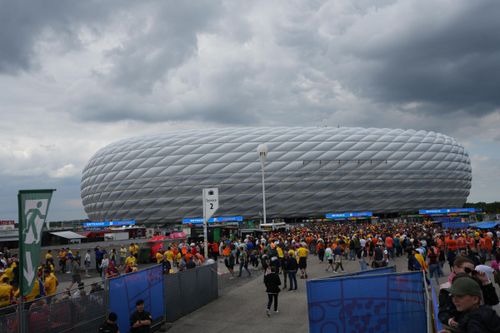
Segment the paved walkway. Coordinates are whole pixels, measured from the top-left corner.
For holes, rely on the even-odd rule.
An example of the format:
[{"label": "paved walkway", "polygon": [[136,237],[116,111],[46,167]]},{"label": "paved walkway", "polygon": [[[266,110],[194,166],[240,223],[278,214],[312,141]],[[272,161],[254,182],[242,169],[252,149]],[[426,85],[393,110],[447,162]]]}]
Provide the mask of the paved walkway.
[{"label": "paved walkway", "polygon": [[[213,333],[218,332],[233,332],[237,330],[248,332],[261,332],[281,330],[285,332],[308,332],[309,328],[308,319],[307,298],[304,279],[298,279],[298,289],[295,293],[285,290],[280,293],[279,300],[279,313],[267,317],[265,313],[267,302],[267,296],[263,282],[262,273],[248,279],[243,272],[243,277],[238,279],[235,285],[225,290],[219,298],[213,302],[182,318],[168,326],[168,333],[201,332]],[[320,263],[316,256],[310,255],[308,262],[308,275],[310,279],[332,276],[333,272],[325,272],[326,263]],[[407,260],[405,256],[396,259],[390,263],[395,264],[398,271],[402,272],[407,271]],[[346,273],[356,272],[360,270],[358,261],[343,261]],[[440,279],[440,283],[446,282],[449,269],[447,263],[444,268],[445,277]],[[500,313],[500,306],[498,305],[494,308]]]},{"label": "paved walkway", "polygon": [[[209,304],[169,325],[168,333],[181,332],[191,332],[200,331],[209,333],[234,331],[238,329],[247,332],[263,332],[270,329],[274,330],[279,329],[291,332],[308,332],[308,320],[307,299],[304,279],[298,279],[298,290],[293,292],[285,290],[280,293],[279,300],[279,314],[272,313],[270,318],[266,316],[267,295],[264,287],[262,274],[254,278],[246,278],[244,273],[242,279],[246,279],[246,282],[224,294],[215,301]],[[324,272],[328,264],[319,262],[317,257],[310,255],[308,262],[308,274],[309,280],[333,275],[333,272]],[[343,261],[346,273],[356,272],[360,269],[358,261]],[[406,268],[406,259],[398,258],[396,262],[402,268]]]}]

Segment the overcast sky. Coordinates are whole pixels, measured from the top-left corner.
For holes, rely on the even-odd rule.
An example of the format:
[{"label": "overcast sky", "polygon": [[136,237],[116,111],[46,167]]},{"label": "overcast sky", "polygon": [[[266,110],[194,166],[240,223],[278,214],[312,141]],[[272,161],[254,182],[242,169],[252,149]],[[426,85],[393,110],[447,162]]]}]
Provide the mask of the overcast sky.
[{"label": "overcast sky", "polygon": [[469,202],[500,200],[500,1],[440,0],[375,1],[371,0],[235,1],[130,1],[0,0],[0,220],[17,218],[17,190],[32,188],[56,188],[48,220],[85,218],[80,197],[81,172],[88,159],[100,148],[114,141],[136,135],[166,132],[183,128],[245,126],[345,126],[410,128],[437,131],[457,138],[466,148],[472,159],[473,180]]}]

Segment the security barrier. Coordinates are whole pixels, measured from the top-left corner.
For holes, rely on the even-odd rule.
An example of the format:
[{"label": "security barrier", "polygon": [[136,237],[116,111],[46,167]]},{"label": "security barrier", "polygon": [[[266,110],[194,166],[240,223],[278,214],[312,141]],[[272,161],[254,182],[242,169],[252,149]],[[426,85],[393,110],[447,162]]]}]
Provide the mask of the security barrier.
[{"label": "security barrier", "polygon": [[309,316],[309,328],[311,332],[397,332],[418,333],[427,332],[426,315],[426,302],[424,296],[424,284],[422,272],[411,272],[409,273],[394,273],[375,275],[362,275],[307,281],[307,289]]},{"label": "security barrier", "polygon": [[22,331],[19,322],[21,316],[25,325],[24,332],[29,333],[43,333],[47,332],[56,333],[72,332],[77,333],[85,333],[96,331],[105,318],[106,313],[105,290],[101,290],[90,293],[84,289],[71,295],[66,292],[51,296],[42,297],[34,301],[1,309],[3,315],[0,315],[0,332],[4,333],[16,333]]},{"label": "security barrier", "polygon": [[0,309],[0,333],[21,333],[19,322],[21,316],[25,326],[24,333],[85,333],[96,332],[101,324],[105,321],[107,314],[112,311],[118,314],[118,324],[121,332],[129,332],[129,317],[135,310],[135,302],[139,299],[145,300],[145,309],[152,314],[154,323],[160,323],[166,320],[171,322],[209,303],[218,297],[218,283],[217,264],[215,263],[168,275],[164,275],[161,265],[156,266],[108,280],[105,288],[84,289],[76,293],[63,292],[53,296],[40,298],[33,302],[23,304],[23,309],[20,304],[6,307]]},{"label": "security barrier", "polygon": [[136,301],[140,299],[144,300],[145,310],[151,313],[153,321],[162,321],[165,313],[165,301],[163,278],[163,270],[161,265],[156,266],[108,280],[109,294],[109,310],[118,314],[118,325],[121,332],[127,332],[130,327],[129,319],[136,307]]},{"label": "security barrier", "polygon": [[181,317],[190,313],[214,300],[218,297],[218,286],[217,263],[201,266],[196,268],[165,276],[166,306],[166,318],[167,322],[173,322]]}]

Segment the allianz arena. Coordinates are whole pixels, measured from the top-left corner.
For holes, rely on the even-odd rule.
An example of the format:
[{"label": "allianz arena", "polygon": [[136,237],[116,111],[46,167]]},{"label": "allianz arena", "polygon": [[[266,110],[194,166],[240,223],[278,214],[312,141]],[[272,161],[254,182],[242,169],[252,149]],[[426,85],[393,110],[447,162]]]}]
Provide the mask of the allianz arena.
[{"label": "allianz arena", "polygon": [[81,195],[85,211],[92,220],[136,219],[140,223],[179,223],[184,217],[202,217],[202,188],[218,187],[220,207],[216,216],[241,215],[246,219],[260,218],[262,210],[261,166],[256,149],[259,144],[266,143],[270,151],[265,166],[267,218],[323,217],[325,213],[361,211],[371,211],[375,213],[410,212],[425,208],[460,207],[465,203],[471,186],[471,168],[469,156],[462,146],[453,138],[439,133],[413,130],[366,128],[300,128],[230,128],[189,130],[132,138],[113,143],[99,150],[89,161],[83,171],[81,186]]}]

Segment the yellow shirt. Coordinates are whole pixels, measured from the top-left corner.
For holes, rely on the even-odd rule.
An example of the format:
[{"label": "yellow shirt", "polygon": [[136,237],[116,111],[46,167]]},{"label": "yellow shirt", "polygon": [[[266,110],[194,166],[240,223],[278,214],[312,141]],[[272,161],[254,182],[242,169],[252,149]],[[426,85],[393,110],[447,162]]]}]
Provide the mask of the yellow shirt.
[{"label": "yellow shirt", "polygon": [[53,258],[52,254],[48,253],[45,255],[45,259],[48,260],[53,259]]},{"label": "yellow shirt", "polygon": [[158,264],[162,262],[163,260],[163,256],[161,252],[157,252],[156,255],[156,259]]},{"label": "yellow shirt", "polygon": [[283,258],[284,256],[283,249],[281,247],[277,247],[277,251],[278,255],[279,258]]},{"label": "yellow shirt", "polygon": [[169,250],[167,250],[167,252],[166,250],[164,254],[166,259],[166,260],[172,262],[174,258],[174,254],[173,251]]},{"label": "yellow shirt", "polygon": [[130,256],[126,258],[125,264],[126,266],[130,266],[130,267],[134,266],[136,261],[135,257],[131,256]]},{"label": "yellow shirt", "polygon": [[13,294],[13,288],[11,285],[4,283],[0,283],[0,307],[4,307],[10,305]]},{"label": "yellow shirt", "polygon": [[39,279],[35,279],[34,285],[32,291],[27,295],[26,296],[26,300],[27,302],[32,301],[40,294],[40,286],[38,280]]},{"label": "yellow shirt", "polygon": [[134,246],[134,254],[137,254],[139,251],[139,247],[136,243]]},{"label": "yellow shirt", "polygon": [[50,275],[45,278],[44,287],[45,287],[45,291],[47,296],[50,296],[55,294],[57,290],[57,280],[56,276],[52,273],[50,273]]},{"label": "yellow shirt", "polygon": [[309,251],[305,248],[304,247],[300,247],[297,251],[298,252],[298,256],[299,258],[306,257],[307,257]]},{"label": "yellow shirt", "polygon": [[13,271],[14,267],[12,264],[12,266],[8,268],[4,271],[3,276],[4,276],[9,278],[9,282],[12,282],[14,278],[14,273]]}]

